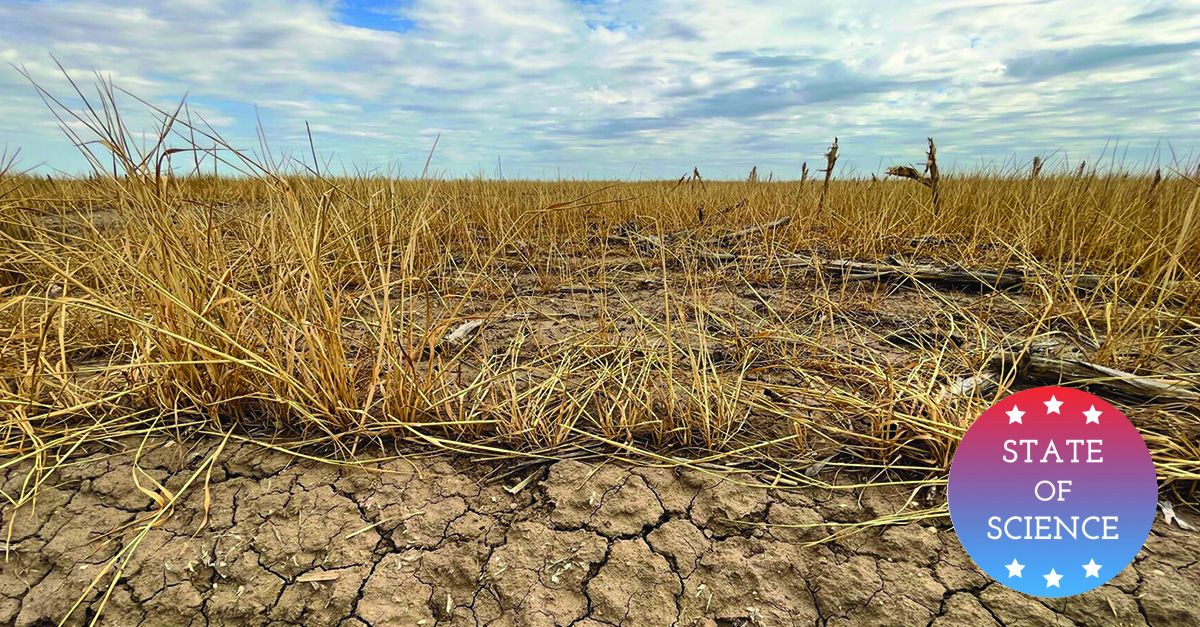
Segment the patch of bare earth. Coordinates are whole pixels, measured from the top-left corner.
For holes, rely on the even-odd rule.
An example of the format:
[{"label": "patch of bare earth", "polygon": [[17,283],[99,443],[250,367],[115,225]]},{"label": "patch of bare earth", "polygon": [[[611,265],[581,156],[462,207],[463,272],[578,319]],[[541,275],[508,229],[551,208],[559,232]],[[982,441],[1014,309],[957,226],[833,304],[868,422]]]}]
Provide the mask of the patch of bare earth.
[{"label": "patch of bare earth", "polygon": [[[513,494],[522,474],[498,483],[487,480],[488,469],[459,458],[434,456],[346,468],[302,461],[252,445],[227,448],[212,472],[207,517],[204,489],[189,489],[166,522],[150,529],[118,575],[99,625],[381,627],[400,626],[545,626],[928,625],[938,627],[1005,625],[1200,626],[1200,536],[1157,522],[1143,551],[1117,578],[1091,593],[1060,600],[1027,597],[994,583],[975,567],[946,523],[877,527],[821,545],[810,545],[841,523],[859,522],[895,512],[905,499],[889,488],[848,491],[769,488],[701,472],[566,460],[527,470],[535,476]],[[34,505],[2,511],[8,553],[0,564],[0,626],[85,625],[89,623],[115,569],[97,577],[105,564],[141,532],[156,503],[134,485],[134,454],[117,447],[65,466],[54,486],[43,487]],[[148,485],[147,475],[175,492],[216,443],[189,447],[159,442],[137,459],[139,484]],[[5,493],[19,493],[27,468],[14,467],[3,477]]]}]

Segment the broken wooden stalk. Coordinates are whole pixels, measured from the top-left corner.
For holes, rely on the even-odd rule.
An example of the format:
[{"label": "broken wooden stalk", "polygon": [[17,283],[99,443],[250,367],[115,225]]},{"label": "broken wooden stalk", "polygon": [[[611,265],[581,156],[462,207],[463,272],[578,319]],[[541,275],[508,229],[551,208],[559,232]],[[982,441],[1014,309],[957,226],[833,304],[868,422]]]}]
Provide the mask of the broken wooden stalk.
[{"label": "broken wooden stalk", "polygon": [[936,147],[933,139],[929,136],[928,141],[928,146],[926,168],[926,173],[930,182],[931,195],[933,207],[937,207],[939,202],[939,173],[936,158]]},{"label": "broken wooden stalk", "polygon": [[892,166],[885,172],[889,176],[895,176],[901,178],[907,178],[918,182],[927,187],[931,190],[932,205],[937,206],[939,201],[939,172],[936,160],[936,148],[933,138],[928,138],[929,146],[924,174],[918,171],[914,166]]},{"label": "broken wooden stalk", "polygon": [[837,159],[838,145],[838,138],[836,137],[825,155],[827,162],[827,167],[823,170],[825,174],[824,181],[820,198],[818,205],[818,210],[823,209],[831,176]]}]

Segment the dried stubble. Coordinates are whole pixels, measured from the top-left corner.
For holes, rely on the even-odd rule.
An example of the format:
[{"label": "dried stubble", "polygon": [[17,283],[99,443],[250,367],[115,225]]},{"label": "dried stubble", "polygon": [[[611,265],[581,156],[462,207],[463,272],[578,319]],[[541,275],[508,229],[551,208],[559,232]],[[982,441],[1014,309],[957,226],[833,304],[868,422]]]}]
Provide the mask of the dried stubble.
[{"label": "dried stubble", "polygon": [[[34,487],[64,453],[101,438],[163,430],[210,432],[265,441],[287,435],[287,447],[342,460],[360,455],[366,445],[415,441],[486,456],[555,455],[580,447],[702,467],[776,469],[783,484],[825,483],[802,470],[834,453],[829,466],[869,469],[874,480],[938,485],[964,429],[992,398],[1021,383],[1010,376],[989,392],[955,394],[955,385],[984,371],[997,350],[1055,350],[1093,363],[1196,383],[1200,238],[1195,237],[1197,183],[1179,175],[1157,180],[1118,173],[1066,176],[983,173],[940,176],[936,209],[929,194],[904,181],[718,182],[699,179],[639,183],[409,180],[317,174],[310,166],[257,163],[205,130],[180,122],[177,112],[162,112],[160,142],[145,153],[134,152],[117,118],[81,114],[124,172],[53,181],[5,174],[0,259],[5,290],[1,301],[6,455],[42,460]],[[842,258],[1018,271],[1024,288],[971,295],[893,276],[833,273],[817,261]],[[1200,475],[1194,404],[1166,417],[1161,408],[1127,405],[1150,440],[1165,483],[1192,492]],[[170,169],[171,154],[202,155],[195,142],[216,144],[190,175]],[[216,156],[248,174],[234,179],[199,175]],[[116,111],[114,92],[102,90],[106,111]]]}]

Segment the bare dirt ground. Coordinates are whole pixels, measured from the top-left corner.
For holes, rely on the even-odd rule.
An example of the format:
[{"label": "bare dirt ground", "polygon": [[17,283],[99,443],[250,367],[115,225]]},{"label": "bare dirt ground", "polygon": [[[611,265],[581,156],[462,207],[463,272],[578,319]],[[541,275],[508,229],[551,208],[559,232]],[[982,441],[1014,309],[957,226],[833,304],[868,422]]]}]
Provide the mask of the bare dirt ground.
[{"label": "bare dirt ground", "polygon": [[[443,454],[344,467],[308,461],[253,445],[229,444],[213,467],[207,490],[197,484],[181,496],[170,517],[147,531],[119,573],[99,625],[188,625],[388,627],[395,625],[659,626],[664,625],[930,625],[938,627],[994,625],[1146,625],[1154,627],[1200,625],[1200,535],[1158,522],[1137,559],[1109,584],[1076,598],[1042,600],[1010,591],[981,573],[964,552],[947,520],[879,527],[814,545],[843,526],[895,513],[908,498],[894,487],[847,490],[766,487],[750,475],[720,476],[697,470],[625,466],[610,460],[564,460],[511,471]],[[150,442],[136,458],[137,441],[113,441],[108,451],[95,451],[60,469],[52,486],[43,486],[33,506],[2,510],[7,555],[0,565],[0,625],[24,627],[90,623],[112,576],[103,566],[142,533],[157,507],[155,482],[176,493],[218,443]],[[3,492],[17,495],[29,469],[17,466],[4,475]]]}]

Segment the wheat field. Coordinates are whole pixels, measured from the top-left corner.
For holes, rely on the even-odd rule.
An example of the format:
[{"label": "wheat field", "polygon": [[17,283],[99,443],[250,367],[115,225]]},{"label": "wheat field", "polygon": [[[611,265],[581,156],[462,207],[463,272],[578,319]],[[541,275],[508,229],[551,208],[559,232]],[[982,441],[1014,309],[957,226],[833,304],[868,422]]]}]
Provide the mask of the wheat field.
[{"label": "wheat field", "polygon": [[[29,499],[72,455],[121,436],[213,434],[347,464],[435,446],[484,458],[553,457],[584,450],[666,464],[773,470],[786,485],[819,482],[810,469],[829,466],[861,471],[864,481],[942,486],[957,442],[973,419],[999,397],[1039,382],[1107,389],[1147,438],[1165,491],[1192,501],[1200,478],[1200,300],[1200,182],[1188,172],[1028,167],[967,172],[903,169],[856,181],[805,174],[804,180],[705,181],[702,166],[678,180],[640,182],[471,180],[332,174],[313,157],[255,158],[170,111],[159,111],[159,141],[138,149],[106,91],[95,108],[71,109],[48,99],[70,136],[93,159],[94,175],[63,179],[21,174],[12,159],[0,183],[0,405],[4,412],[3,463],[38,462],[19,500]],[[1028,367],[1031,357],[1069,367],[1050,373]]]}]

